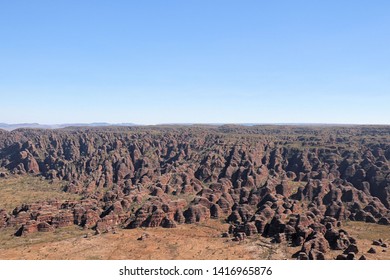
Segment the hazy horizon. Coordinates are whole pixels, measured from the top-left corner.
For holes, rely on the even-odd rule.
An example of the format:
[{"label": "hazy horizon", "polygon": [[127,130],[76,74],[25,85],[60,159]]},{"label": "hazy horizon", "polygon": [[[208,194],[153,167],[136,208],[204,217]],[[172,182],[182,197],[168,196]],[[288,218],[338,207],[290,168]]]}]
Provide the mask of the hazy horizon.
[{"label": "hazy horizon", "polygon": [[250,126],[264,125],[265,126],[390,126],[390,124],[362,123],[308,123],[310,122],[304,123],[222,123],[207,122],[197,123],[198,122],[191,123],[183,122],[161,123],[150,123],[146,124],[142,123],[122,122],[118,123],[102,122],[93,122],[89,123],[85,122],[81,122],[49,123],[38,123],[34,122],[14,123],[8,123],[0,122],[0,129],[8,126],[13,127],[11,126],[23,127],[23,125],[27,126],[57,127],[61,128],[69,126],[93,126],[97,127],[104,126],[148,126],[181,125],[187,126],[196,125],[206,125],[214,126],[227,125]]},{"label": "hazy horizon", "polygon": [[177,123],[205,123],[314,124],[366,124],[390,125],[390,31],[389,2],[381,0],[373,2],[363,1],[248,1],[240,2],[227,0],[205,1],[67,1],[10,1],[2,3],[0,11],[0,96],[1,100],[0,123],[38,123],[42,124],[91,123],[101,120],[110,123],[133,123],[145,125]]}]

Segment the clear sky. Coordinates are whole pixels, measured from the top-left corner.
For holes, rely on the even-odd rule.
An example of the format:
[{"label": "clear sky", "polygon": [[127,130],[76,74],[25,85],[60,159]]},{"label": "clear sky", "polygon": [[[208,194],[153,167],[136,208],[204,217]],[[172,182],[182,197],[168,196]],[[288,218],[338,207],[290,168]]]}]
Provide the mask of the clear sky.
[{"label": "clear sky", "polygon": [[80,122],[130,122],[142,124],[173,123],[390,123],[390,1],[326,0],[320,1],[220,0],[100,1],[42,0],[10,1],[0,0],[0,123],[38,122],[46,124]]}]

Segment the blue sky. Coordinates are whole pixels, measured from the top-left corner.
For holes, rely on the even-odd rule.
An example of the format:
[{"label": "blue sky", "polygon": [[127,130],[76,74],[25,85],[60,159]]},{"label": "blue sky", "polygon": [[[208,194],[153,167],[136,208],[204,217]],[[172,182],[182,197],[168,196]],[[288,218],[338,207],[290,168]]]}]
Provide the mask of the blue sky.
[{"label": "blue sky", "polygon": [[8,1],[0,0],[0,122],[15,123],[23,122],[56,123],[85,122],[132,122],[142,124],[173,123],[357,123],[390,124],[390,1],[312,1],[235,1],[231,0],[141,1]]}]

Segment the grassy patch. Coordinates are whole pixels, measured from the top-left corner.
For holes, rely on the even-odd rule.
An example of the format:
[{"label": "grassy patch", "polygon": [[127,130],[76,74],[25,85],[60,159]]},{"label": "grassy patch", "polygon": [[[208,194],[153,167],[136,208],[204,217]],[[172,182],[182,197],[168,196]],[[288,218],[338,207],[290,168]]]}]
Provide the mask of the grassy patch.
[{"label": "grassy patch", "polygon": [[0,209],[5,209],[8,211],[12,211],[16,207],[24,203],[34,203],[34,202],[52,199],[65,200],[74,200],[80,199],[80,196],[61,191],[65,183],[58,181],[51,182],[41,177],[35,177],[31,175],[26,175],[24,176],[14,176],[0,180]]},{"label": "grassy patch", "polygon": [[359,239],[363,239],[370,240],[378,239],[380,238],[384,240],[390,240],[390,227],[385,225],[381,225],[362,222],[351,221],[348,221],[344,222],[343,227],[344,228],[353,236]]},{"label": "grassy patch", "polygon": [[304,186],[308,183],[306,182],[301,182],[289,181],[288,183],[291,187],[291,193],[293,194],[297,193],[298,189],[301,187],[306,187]]},{"label": "grassy patch", "polygon": [[76,237],[79,237],[91,232],[92,231],[85,230],[75,225],[57,229],[53,232],[38,232],[30,234],[25,237],[14,237],[15,229],[4,229],[0,230],[0,249],[5,249],[28,246],[36,244],[44,244],[46,245],[52,242],[60,241],[65,240]]}]

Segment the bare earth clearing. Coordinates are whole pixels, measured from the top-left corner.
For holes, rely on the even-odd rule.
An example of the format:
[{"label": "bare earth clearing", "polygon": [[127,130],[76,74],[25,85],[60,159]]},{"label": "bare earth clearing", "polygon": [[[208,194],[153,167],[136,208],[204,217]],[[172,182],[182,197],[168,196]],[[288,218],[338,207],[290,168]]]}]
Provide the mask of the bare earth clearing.
[{"label": "bare earth clearing", "polygon": [[[22,259],[37,260],[41,259],[68,260],[118,260],[122,259],[147,260],[190,260],[194,259],[203,260],[240,260],[263,259],[292,259],[292,255],[300,248],[294,247],[288,247],[284,244],[271,243],[268,239],[257,235],[240,242],[234,242],[229,239],[220,237],[220,232],[227,229],[227,225],[215,220],[202,224],[181,225],[174,229],[154,228],[140,228],[129,230],[118,230],[116,234],[94,235],[85,231],[71,227],[51,233],[40,233],[24,238],[17,238],[3,233],[0,237],[0,259]],[[376,254],[365,253],[372,247],[372,240],[385,237],[386,242],[390,241],[390,233],[387,226],[373,225],[357,222],[350,222],[344,227],[355,236],[359,237],[358,245],[367,259],[390,259],[390,251],[384,252],[380,251]],[[146,232],[150,236],[144,240],[136,240]],[[336,257],[342,251],[334,251],[331,256]]]}]

